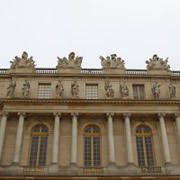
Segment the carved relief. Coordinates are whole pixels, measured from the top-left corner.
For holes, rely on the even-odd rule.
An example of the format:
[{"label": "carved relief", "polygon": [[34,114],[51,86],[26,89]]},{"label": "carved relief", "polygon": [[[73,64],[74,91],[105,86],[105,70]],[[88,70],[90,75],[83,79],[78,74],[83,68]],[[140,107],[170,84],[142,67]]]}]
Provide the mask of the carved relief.
[{"label": "carved relief", "polygon": [[78,86],[77,81],[75,81],[71,84],[71,88],[72,98],[79,98],[79,84]]},{"label": "carved relief", "polygon": [[29,98],[30,92],[30,85],[28,81],[26,79],[24,85],[23,83],[22,93],[22,97],[25,98]]},{"label": "carved relief", "polygon": [[176,96],[176,87],[171,84],[173,83],[170,83],[168,89],[169,87],[169,92],[170,98],[175,98]]},{"label": "carved relief", "polygon": [[64,88],[61,80],[59,80],[59,82],[56,86],[56,94],[58,98],[63,98]]},{"label": "carved relief", "polygon": [[170,66],[168,64],[168,58],[167,58],[164,60],[160,58],[156,55],[154,55],[151,60],[151,57],[148,62],[147,60],[146,62],[148,71],[149,70],[168,70],[169,72]]},{"label": "carved relief", "polygon": [[152,85],[154,86],[151,88],[153,95],[154,99],[158,99],[160,94],[160,87],[161,85],[157,83],[159,82],[156,82]]},{"label": "carved relief", "polygon": [[109,81],[106,81],[104,85],[104,88],[106,92],[106,97],[109,98],[114,98],[114,91],[112,87],[112,86]]},{"label": "carved relief", "polygon": [[65,57],[62,58],[62,59],[58,57],[57,56],[58,60],[58,63],[57,68],[69,68],[80,69],[81,67],[81,65],[83,57],[78,57],[80,56],[75,57],[75,53],[73,52],[71,52],[68,57],[68,59]]},{"label": "carved relief", "polygon": [[105,58],[101,56],[100,57],[101,61],[101,65],[102,65],[104,69],[121,69],[125,70],[125,65],[124,60],[122,60],[119,56],[118,58],[116,54],[112,54],[110,58],[110,56],[108,56]]},{"label": "carved relief", "polygon": [[13,97],[16,85],[16,82],[10,81],[10,83],[7,89],[7,93],[6,97],[11,97],[9,98]]},{"label": "carved relief", "polygon": [[23,68],[35,68],[35,63],[32,56],[29,58],[28,59],[28,55],[27,52],[23,52],[23,53],[21,58],[17,56],[14,56],[16,57],[12,60],[14,61],[10,61],[11,65],[10,69]]},{"label": "carved relief", "polygon": [[129,90],[125,82],[124,80],[124,82],[120,82],[120,97],[121,99],[126,98],[130,97],[129,96]]}]

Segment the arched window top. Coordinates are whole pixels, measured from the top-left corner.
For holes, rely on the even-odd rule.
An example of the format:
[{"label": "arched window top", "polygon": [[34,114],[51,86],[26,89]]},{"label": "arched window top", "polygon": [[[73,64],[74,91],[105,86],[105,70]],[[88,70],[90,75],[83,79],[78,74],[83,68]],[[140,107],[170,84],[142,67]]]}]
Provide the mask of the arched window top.
[{"label": "arched window top", "polygon": [[138,126],[136,130],[136,133],[140,134],[138,133],[143,134],[151,134],[151,129],[149,127],[145,126]]},{"label": "arched window top", "polygon": [[48,128],[44,125],[36,125],[32,130],[33,133],[47,133],[48,132]]},{"label": "arched window top", "polygon": [[97,126],[91,125],[93,126],[88,126],[85,130],[85,134],[100,134],[100,130]]}]

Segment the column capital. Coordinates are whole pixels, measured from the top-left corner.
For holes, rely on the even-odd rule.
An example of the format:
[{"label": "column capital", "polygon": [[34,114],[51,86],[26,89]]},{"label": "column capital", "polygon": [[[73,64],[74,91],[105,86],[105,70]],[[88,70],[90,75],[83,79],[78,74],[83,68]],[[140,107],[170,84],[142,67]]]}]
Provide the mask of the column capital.
[{"label": "column capital", "polygon": [[9,114],[9,113],[5,111],[1,113],[3,114],[2,115],[7,117]]},{"label": "column capital", "polygon": [[175,113],[175,117],[178,118],[180,118],[180,112],[176,112],[178,113]]},{"label": "column capital", "polygon": [[61,118],[61,113],[57,112],[53,112],[53,115],[56,116],[60,116]]},{"label": "column capital", "polygon": [[76,117],[80,114],[76,112],[72,112],[71,115],[72,116],[76,116]]},{"label": "column capital", "polygon": [[114,115],[114,113],[106,113],[106,116],[109,117],[109,116],[113,117]]},{"label": "column capital", "polygon": [[25,117],[26,115],[26,113],[24,112],[18,112],[18,115],[21,116]]},{"label": "column capital", "polygon": [[158,113],[158,117],[161,118],[161,117],[165,117],[166,114],[164,113]]},{"label": "column capital", "polygon": [[124,114],[123,112],[123,117],[126,118],[127,117],[131,117],[131,113],[127,112],[125,112]]}]

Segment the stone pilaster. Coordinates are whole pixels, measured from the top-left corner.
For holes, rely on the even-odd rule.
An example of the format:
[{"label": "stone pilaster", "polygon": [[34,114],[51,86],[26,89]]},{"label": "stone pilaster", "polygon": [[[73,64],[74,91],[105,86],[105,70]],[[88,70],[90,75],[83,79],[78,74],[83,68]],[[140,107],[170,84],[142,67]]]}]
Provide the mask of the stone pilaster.
[{"label": "stone pilaster", "polygon": [[163,147],[165,162],[166,165],[171,164],[171,160],[168,141],[167,135],[166,128],[164,120],[165,113],[159,113],[158,115],[160,124],[161,134],[162,139]]},{"label": "stone pilaster", "polygon": [[180,143],[180,113],[177,113],[175,114],[176,118],[176,125],[178,138],[178,142]]},{"label": "stone pilaster", "polygon": [[127,154],[128,165],[132,165],[133,164],[134,166],[133,153],[132,142],[131,131],[130,118],[131,114],[129,113],[125,113],[123,114],[125,121],[125,126],[126,138]]},{"label": "stone pilaster", "polygon": [[8,114],[7,112],[4,112],[1,120],[0,133],[0,161],[1,159],[2,151],[3,149],[4,139],[6,127],[7,120]]},{"label": "stone pilaster", "polygon": [[19,164],[20,159],[21,147],[23,134],[24,122],[25,114],[24,112],[20,112],[19,114],[18,112],[19,118],[18,127],[17,131],[16,140],[15,149],[14,153],[13,164]]}]

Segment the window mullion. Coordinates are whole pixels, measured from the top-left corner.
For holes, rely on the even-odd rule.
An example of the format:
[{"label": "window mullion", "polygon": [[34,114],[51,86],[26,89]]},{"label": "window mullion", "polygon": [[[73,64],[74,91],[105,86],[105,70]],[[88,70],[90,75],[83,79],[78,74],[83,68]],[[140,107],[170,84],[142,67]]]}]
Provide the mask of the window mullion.
[{"label": "window mullion", "polygon": [[40,150],[41,140],[41,136],[37,137],[39,138],[38,144],[37,157],[36,162],[36,166],[39,166],[39,156],[40,152],[39,154]]}]

